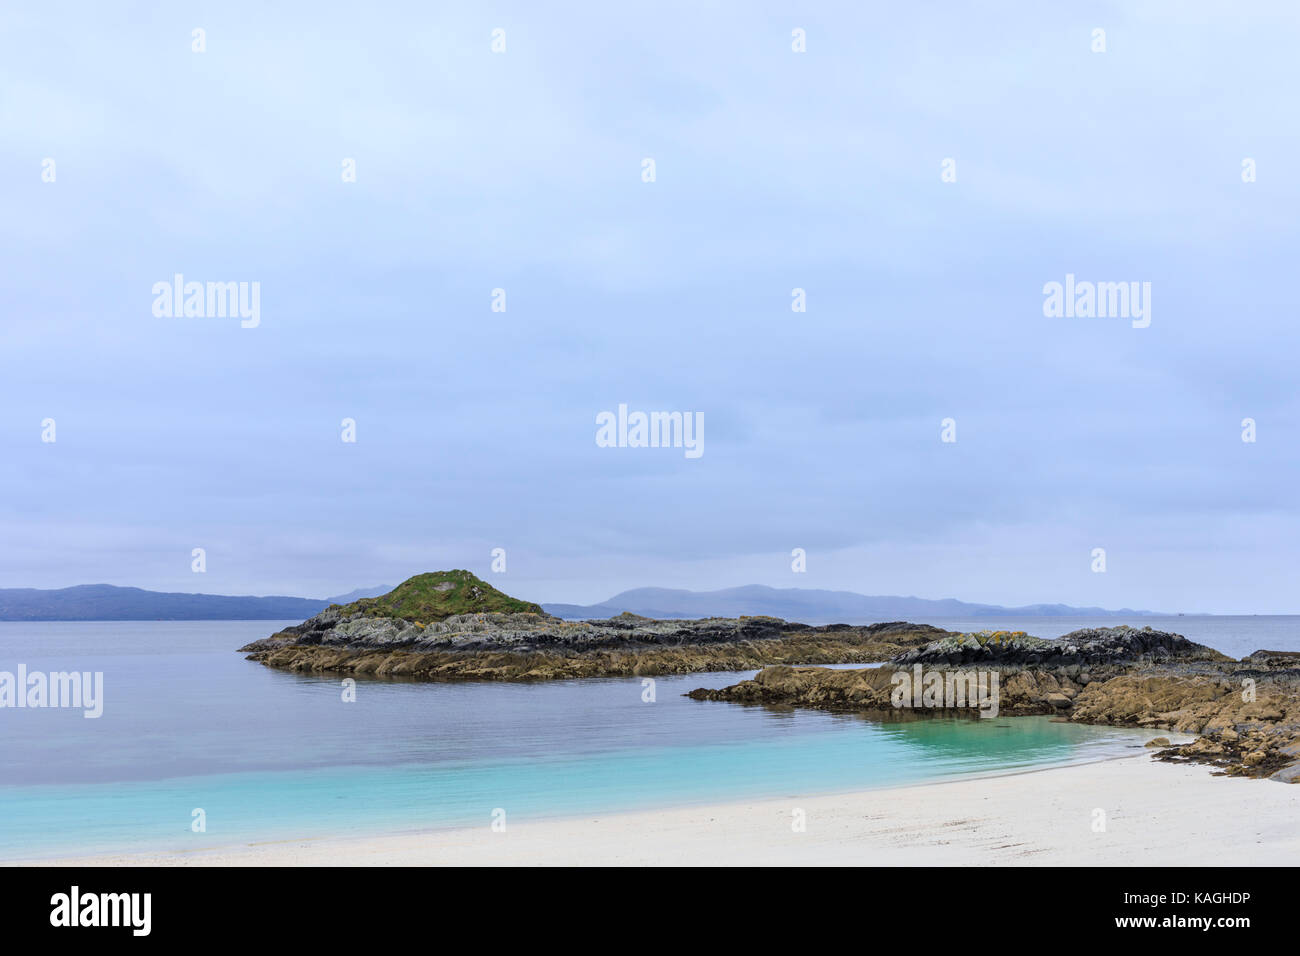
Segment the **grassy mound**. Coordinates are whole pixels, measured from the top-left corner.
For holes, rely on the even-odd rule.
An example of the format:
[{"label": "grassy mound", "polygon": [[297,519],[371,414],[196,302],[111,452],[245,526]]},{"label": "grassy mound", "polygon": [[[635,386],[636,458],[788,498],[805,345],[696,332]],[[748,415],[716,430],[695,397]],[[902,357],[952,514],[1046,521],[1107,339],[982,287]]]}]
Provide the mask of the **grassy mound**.
[{"label": "grassy mound", "polygon": [[410,578],[386,594],[375,598],[364,598],[341,607],[348,614],[360,613],[368,617],[389,617],[426,623],[459,614],[492,612],[513,613],[527,612],[539,614],[543,613],[539,605],[510,597],[464,569],[419,574]]}]

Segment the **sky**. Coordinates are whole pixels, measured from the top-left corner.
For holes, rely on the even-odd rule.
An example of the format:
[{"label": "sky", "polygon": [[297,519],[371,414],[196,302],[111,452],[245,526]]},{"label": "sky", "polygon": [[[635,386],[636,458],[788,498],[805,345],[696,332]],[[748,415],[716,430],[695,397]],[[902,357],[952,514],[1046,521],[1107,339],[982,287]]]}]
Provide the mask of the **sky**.
[{"label": "sky", "polygon": [[[1300,13],[1293,2],[697,3],[226,3],[5,5],[0,31],[0,588],[107,582],[163,590],[323,597],[440,568],[468,568],[523,599],[591,603],[637,585],[709,589],[754,583],[1011,604],[1043,602],[1212,613],[1298,613],[1297,202],[1300,198]],[[703,450],[598,445],[596,416],[619,407],[702,416]],[[1046,284],[1081,281],[1150,283],[1148,327],[1121,316],[1045,316]],[[192,281],[258,283],[256,327],[228,315],[157,315],[155,287],[179,274]]]}]

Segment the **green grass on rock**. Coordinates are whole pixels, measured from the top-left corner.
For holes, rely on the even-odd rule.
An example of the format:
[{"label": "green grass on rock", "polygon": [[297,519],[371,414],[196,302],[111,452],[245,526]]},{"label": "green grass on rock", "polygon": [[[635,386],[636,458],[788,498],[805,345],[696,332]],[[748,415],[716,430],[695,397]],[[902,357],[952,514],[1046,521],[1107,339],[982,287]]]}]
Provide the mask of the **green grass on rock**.
[{"label": "green grass on rock", "polygon": [[423,573],[410,578],[386,594],[375,598],[366,598],[341,606],[345,614],[362,614],[368,617],[390,617],[425,623],[460,614],[496,612],[507,613],[544,613],[539,605],[512,598],[483,581],[469,571],[457,570]]}]

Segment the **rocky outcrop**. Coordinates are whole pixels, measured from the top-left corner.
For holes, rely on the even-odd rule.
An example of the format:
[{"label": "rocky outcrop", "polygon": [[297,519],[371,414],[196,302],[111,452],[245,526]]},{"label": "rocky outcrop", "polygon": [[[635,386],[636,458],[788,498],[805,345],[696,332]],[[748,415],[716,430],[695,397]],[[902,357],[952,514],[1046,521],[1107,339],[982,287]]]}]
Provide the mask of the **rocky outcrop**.
[{"label": "rocky outcrop", "polygon": [[956,634],[904,654],[894,663],[909,666],[913,664],[960,666],[1005,666],[1060,668],[1064,667],[1095,668],[1116,664],[1126,665],[1172,661],[1229,661],[1228,657],[1203,645],[1197,644],[1179,635],[1146,627],[1140,628],[1124,627],[1082,629],[1052,640],[1028,636],[1022,632],[987,631],[971,634]]},{"label": "rocky outcrop", "polygon": [[428,623],[389,617],[375,617],[342,608],[330,608],[308,621],[246,645],[242,650],[265,665],[293,670],[408,677],[431,680],[533,680],[581,677],[645,675],[750,669],[778,663],[838,664],[884,661],[906,649],[948,634],[931,626],[895,622],[859,627],[840,625],[815,627],[764,617],[719,618],[690,621],[659,621],[628,614],[601,621],[566,621],[543,614],[525,613],[458,614]]},{"label": "rocky outcrop", "polygon": [[329,608],[312,618],[242,647],[250,658],[273,667],[304,671],[408,677],[429,680],[535,680],[578,677],[649,675],[747,669],[790,662],[825,664],[884,661],[907,649],[947,636],[948,632],[930,626],[896,622],[859,627],[840,625],[813,627],[762,616],[692,620],[655,620],[627,613],[605,620],[567,621],[542,612],[540,607],[505,595],[465,570],[418,574],[385,595]]},{"label": "rocky outcrop", "polygon": [[1256,650],[1244,661],[1257,666],[1271,669],[1276,668],[1284,669],[1300,667],[1300,652],[1290,651]]},{"label": "rocky outcrop", "polygon": [[246,646],[243,650],[263,650],[291,644],[295,645],[361,649],[402,648],[411,651],[494,651],[582,650],[639,645],[707,644],[777,638],[788,630],[804,627],[769,618],[711,619],[696,621],[655,621],[627,614],[603,621],[566,621],[543,614],[527,613],[458,614],[427,623],[390,617],[373,617],[332,608],[303,623]]},{"label": "rocky outcrop", "polygon": [[[1170,632],[1126,628],[1080,630],[1051,642],[1015,634],[950,635],[924,647],[903,652],[881,668],[848,671],[803,667],[768,667],[751,679],[722,689],[700,689],[689,693],[695,699],[873,712],[883,717],[915,712],[916,698],[896,696],[897,683],[913,684],[924,674],[939,674],[938,684],[952,674],[997,674],[998,715],[1053,714],[1078,722],[1145,727],[1200,735],[1191,745],[1162,748],[1155,756],[1161,760],[1210,763],[1226,774],[1267,777],[1292,783],[1300,777],[1300,667],[1286,653],[1258,652],[1240,663]],[[923,713],[977,716],[978,710],[968,705],[954,709],[939,691],[937,706],[927,706]]]},{"label": "rocky outcrop", "polygon": [[[857,670],[831,670],[815,667],[774,666],[763,669],[752,679],[721,689],[696,689],[687,695],[694,699],[747,703],[797,705],[829,710],[867,712],[886,720],[916,710],[911,703],[895,706],[895,675],[901,671],[891,663],[881,667]],[[998,715],[1020,716],[1050,714],[1060,709],[1051,699],[1056,698],[1068,703],[1080,692],[1080,686],[1067,677],[1046,672],[1024,670],[998,675]],[[924,708],[927,715],[977,715],[973,693],[961,707],[935,706]],[[905,668],[901,673],[912,676]]]},{"label": "rocky outcrop", "polygon": [[1272,776],[1300,763],[1300,670],[1259,672],[1251,665],[1229,663],[1213,674],[1180,672],[1168,667],[1147,672],[1123,675],[1090,685],[1077,697],[1071,718],[1083,722],[1138,726],[1201,735],[1191,744],[1162,750],[1155,756],[1165,761],[1210,763],[1229,775]]}]

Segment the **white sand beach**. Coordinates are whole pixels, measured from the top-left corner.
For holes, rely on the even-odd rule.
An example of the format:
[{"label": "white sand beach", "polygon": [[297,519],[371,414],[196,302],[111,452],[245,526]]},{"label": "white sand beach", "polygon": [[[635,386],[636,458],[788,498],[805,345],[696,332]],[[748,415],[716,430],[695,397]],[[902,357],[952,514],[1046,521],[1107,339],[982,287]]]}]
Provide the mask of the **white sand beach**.
[{"label": "white sand beach", "polygon": [[[65,865],[739,865],[1293,865],[1300,857],[1300,786],[1255,779],[1214,777],[1207,767],[1159,764],[1144,755],[1031,772],[860,792],[538,821],[508,821],[504,833],[491,830],[486,812],[484,826],[364,837],[329,838],[235,845],[210,850],[71,858],[43,861]],[[795,810],[804,811],[805,830],[794,830]]]}]

